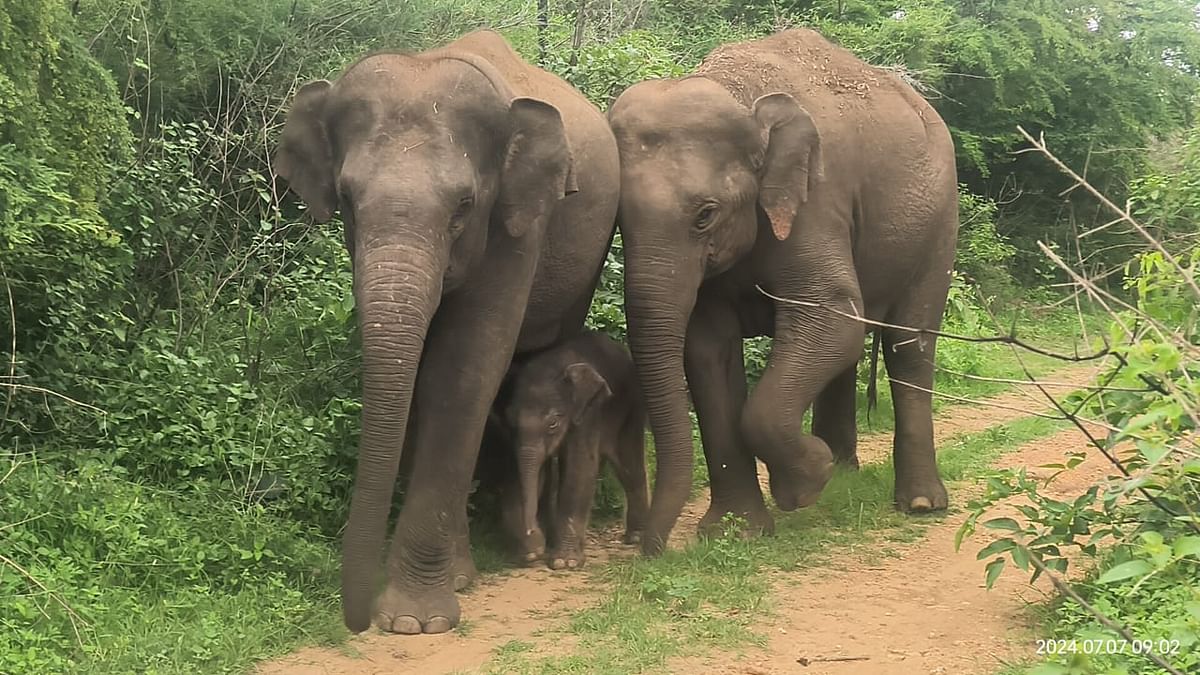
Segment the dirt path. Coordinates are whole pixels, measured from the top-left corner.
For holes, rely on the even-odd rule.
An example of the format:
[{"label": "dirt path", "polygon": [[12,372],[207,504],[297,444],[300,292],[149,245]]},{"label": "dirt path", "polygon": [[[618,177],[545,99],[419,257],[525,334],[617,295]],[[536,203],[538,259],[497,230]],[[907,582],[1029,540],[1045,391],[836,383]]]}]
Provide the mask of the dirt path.
[{"label": "dirt path", "polygon": [[[743,658],[722,654],[672,665],[670,672],[764,675],[805,672],[814,675],[991,674],[1006,664],[1032,656],[1035,636],[1030,631],[1026,605],[1044,600],[1052,587],[1043,579],[1033,586],[1025,583],[1025,574],[1011,571],[1001,576],[992,590],[985,589],[983,565],[974,554],[992,540],[981,533],[965,542],[960,553],[954,550],[955,533],[966,517],[963,512],[927,529],[919,541],[908,545],[891,545],[895,556],[863,556],[836,570],[815,570],[796,578],[777,578],[772,595],[775,614],[766,631],[770,639],[766,651]],[[1063,460],[1066,454],[1081,448],[1080,434],[1072,429],[1029,444],[1004,458],[1002,465],[1034,467]],[[1107,474],[1104,458],[1093,457],[1058,479],[1043,493],[1049,496],[1075,495]],[[999,506],[989,518],[1008,514],[1010,509]]]},{"label": "dirt path", "polygon": [[[1026,585],[1017,574],[1004,574],[991,592],[984,589],[982,565],[974,555],[988,540],[977,536],[956,553],[953,548],[954,534],[966,514],[958,514],[928,528],[919,542],[892,547],[899,556],[879,560],[879,556],[851,555],[846,565],[835,571],[819,569],[775,579],[767,649],[744,658],[722,653],[703,660],[689,659],[672,664],[671,672],[773,675],[780,673],[846,674],[899,673],[992,673],[1004,662],[1028,655],[1033,645],[1023,612],[1027,603],[1043,599],[1046,588]],[[372,632],[352,638],[342,649],[308,648],[260,666],[260,674],[319,675],[406,673],[436,674],[477,668],[488,662],[497,647],[516,639],[536,642],[537,630],[559,623],[569,612],[594,602],[597,596],[586,576],[533,567],[486,578],[461,598],[466,626],[445,635],[399,638]],[[1024,388],[990,399],[987,407],[954,406],[940,415],[935,427],[938,443],[954,436],[979,432],[1047,408],[1039,393]],[[1065,453],[1082,447],[1078,432],[1066,431],[1005,455],[1001,465],[1033,467],[1062,459]],[[619,529],[592,534],[590,564],[634,553],[619,543]],[[1091,458],[1055,483],[1052,489],[1068,491],[1102,477],[1105,466]],[[700,494],[689,505],[672,535],[672,545],[685,545],[707,505],[707,494]],[[863,436],[858,449],[863,463],[881,461],[890,451],[891,433]],[[1075,367],[1047,378],[1067,386],[1088,381],[1092,369]],[[800,659],[856,658],[855,661],[799,663]],[[965,503],[961,489],[954,502]]]}]

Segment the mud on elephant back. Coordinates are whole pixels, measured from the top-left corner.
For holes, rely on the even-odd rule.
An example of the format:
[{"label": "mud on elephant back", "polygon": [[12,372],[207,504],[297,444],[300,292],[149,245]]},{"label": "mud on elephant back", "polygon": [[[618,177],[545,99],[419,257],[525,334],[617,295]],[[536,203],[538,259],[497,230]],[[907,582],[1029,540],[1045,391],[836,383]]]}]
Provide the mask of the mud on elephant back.
[{"label": "mud on elephant back", "polygon": [[[342,595],[345,624],[356,633],[369,627],[373,616],[383,630],[400,633],[443,632],[459,623],[460,610],[453,586],[475,576],[467,539],[467,497],[489,407],[513,355],[543,348],[581,331],[613,230],[620,175],[615,141],[602,114],[564,81],[525,63],[497,33],[479,30],[438,49],[416,54],[373,53],[352,64],[333,82],[318,80],[299,88],[287,117],[273,168],[321,223],[339,210],[353,264],[354,292],[362,329],[363,409],[358,465],[343,546]],[[402,450],[412,467],[404,504],[382,567],[385,530]]]},{"label": "mud on elephant back", "polygon": [[[608,112],[620,151],[622,189],[618,218],[625,251],[625,292],[629,335],[656,445],[657,477],[643,549],[651,555],[661,551],[689,493],[693,452],[688,411],[688,392],[696,409],[711,483],[711,505],[700,527],[713,526],[728,512],[742,516],[759,532],[774,528],[756,476],[756,458],[767,464],[774,501],[785,512],[814,503],[838,462],[856,467],[855,366],[863,351],[864,324],[845,314],[921,329],[939,328],[951,277],[958,225],[955,153],[948,129],[934,109],[895,74],[870,66],[811,30],[787,30],[763,39],[718,47],[689,77],[641,82],[622,93]],[[895,404],[895,500],[900,510],[919,511],[946,508],[948,498],[936,466],[931,411],[935,339],[909,331],[886,329],[880,335]],[[759,335],[774,336],[767,367],[753,392],[747,391],[741,339]],[[812,405],[814,435],[803,433],[803,414]],[[761,291],[797,302],[774,301]]]}]

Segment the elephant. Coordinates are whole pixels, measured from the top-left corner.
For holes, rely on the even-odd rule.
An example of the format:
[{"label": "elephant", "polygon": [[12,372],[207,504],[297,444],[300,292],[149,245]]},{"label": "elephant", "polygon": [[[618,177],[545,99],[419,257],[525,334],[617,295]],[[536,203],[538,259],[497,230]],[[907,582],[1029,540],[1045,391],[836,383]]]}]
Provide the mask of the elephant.
[{"label": "elephant", "polygon": [[[514,366],[508,396],[495,409],[496,426],[505,430],[515,456],[518,480],[504,510],[523,562],[532,563],[545,557],[551,569],[575,569],[584,565],[587,531],[601,459],[612,465],[626,496],[626,520],[625,543],[638,543],[649,508],[645,461],[645,416],[632,359],[622,345],[600,331],[587,330]],[[552,545],[548,554],[539,515],[551,526]],[[548,499],[541,499],[548,488]]]},{"label": "elephant", "polygon": [[[341,598],[345,625],[354,633],[369,629],[373,616],[382,630],[400,634],[442,633],[456,626],[462,613],[454,591],[475,576],[467,538],[466,504],[488,412],[513,356],[546,347],[581,331],[614,231],[619,185],[618,151],[604,115],[566,82],[525,62],[498,33],[480,29],[439,48],[417,53],[373,52],[350,64],[335,81],[309,81],[295,93],[274,158],[274,171],[303,202],[312,220],[325,223],[339,210],[352,263],[353,289],[362,342],[362,425],[350,510],[343,538]],[[402,450],[412,471],[381,576],[380,559]]]},{"label": "elephant", "polygon": [[[895,404],[895,502],[905,512],[944,510],[948,498],[935,461],[931,403],[935,341],[931,331],[940,326],[957,251],[958,207],[955,150],[947,125],[927,102],[893,73],[869,65],[810,29],[790,29],[756,40],[719,46],[687,77],[640,82],[623,91],[607,113],[620,151],[622,189],[617,220],[625,251],[625,305],[629,338],[656,448],[656,482],[642,552],[658,555],[676,522],[690,489],[693,449],[688,412],[689,392],[697,415],[711,485],[711,503],[699,526],[704,531],[729,513],[743,517],[752,532],[772,532],[774,525],[757,478],[756,457],[766,464],[772,497],[782,512],[808,506],[817,499],[838,463],[856,467],[856,369],[868,331],[881,340]],[[773,336],[767,367],[751,393],[747,391],[742,338]],[[804,433],[803,416],[813,407],[813,435]]]}]

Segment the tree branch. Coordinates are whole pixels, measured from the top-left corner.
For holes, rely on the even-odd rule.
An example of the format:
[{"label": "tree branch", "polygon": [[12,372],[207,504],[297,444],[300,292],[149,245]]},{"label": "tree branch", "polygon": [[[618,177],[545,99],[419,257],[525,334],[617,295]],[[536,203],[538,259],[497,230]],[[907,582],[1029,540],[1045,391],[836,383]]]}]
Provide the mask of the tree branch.
[{"label": "tree branch", "polygon": [[772,300],[788,304],[821,309],[874,327],[891,329],[921,335],[928,335],[966,342],[977,343],[994,343],[1007,344],[1019,347],[1027,351],[1063,361],[1080,362],[1101,359],[1109,354],[1108,348],[1095,353],[1082,355],[1067,355],[1054,352],[1029,344],[1012,335],[980,336],[964,336],[932,329],[911,327],[873,320],[862,316],[852,304],[853,313],[840,310],[821,303],[809,301],[785,298],[771,294],[760,286],[756,285],[758,291]]}]

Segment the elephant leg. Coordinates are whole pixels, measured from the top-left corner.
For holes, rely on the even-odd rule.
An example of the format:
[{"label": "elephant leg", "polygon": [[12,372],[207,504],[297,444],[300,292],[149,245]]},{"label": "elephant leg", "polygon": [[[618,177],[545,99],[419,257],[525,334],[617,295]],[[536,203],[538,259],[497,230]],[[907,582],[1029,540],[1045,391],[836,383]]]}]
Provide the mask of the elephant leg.
[{"label": "elephant leg", "polygon": [[[542,533],[540,540],[541,559],[544,555],[551,542],[557,541],[558,536],[555,530],[559,508],[560,460],[558,454],[548,458],[542,470],[539,485],[538,517],[537,521]],[[535,549],[538,542],[534,541]]]},{"label": "elephant leg", "polygon": [[[459,623],[460,607],[454,592],[454,572],[460,530],[456,523],[469,490],[488,412],[511,360],[525,308],[534,256],[501,250],[484,265],[478,277],[484,281],[466,286],[444,299],[433,319],[426,339],[414,397],[421,416],[413,441],[413,470],[387,558],[387,585],[377,603],[377,621],[383,630],[405,634],[445,632]],[[513,283],[496,283],[497,278]]]},{"label": "elephant leg", "polygon": [[581,438],[568,438],[558,456],[561,471],[555,527],[556,539],[548,557],[550,567],[554,569],[575,569],[584,565],[588,523],[592,508],[600,461],[600,439],[595,433]]},{"label": "elephant leg", "polygon": [[640,410],[634,410],[628,415],[618,431],[612,456],[615,472],[625,494],[626,504],[624,543],[631,544],[640,542],[649,512],[648,487],[645,460],[645,420]]},{"label": "elephant leg", "polygon": [[461,591],[470,585],[478,575],[470,550],[469,521],[467,510],[468,496],[464,494],[455,510],[454,537],[454,555],[451,568],[451,577],[454,591]]},{"label": "elephant leg", "polygon": [[859,462],[856,452],[857,434],[856,422],[857,362],[833,379],[823,390],[814,403],[812,429],[814,434],[826,442],[832,451],[836,463],[849,467],[858,468]]},{"label": "elephant leg", "polygon": [[814,504],[833,472],[833,454],[824,439],[803,433],[803,413],[835,378],[849,370],[861,355],[865,331],[862,323],[827,310],[831,308],[847,313],[863,308],[848,243],[833,235],[824,241],[814,232],[814,240],[794,258],[799,270],[780,277],[776,284],[783,296],[796,295],[803,289],[810,304],[776,303],[775,335],[765,371],[746,404],[741,421],[742,435],[750,449],[767,465],[772,496],[780,510],[788,511]]},{"label": "elephant leg", "polygon": [[710,480],[710,506],[697,527],[702,533],[719,530],[724,515],[730,514],[746,519],[751,530],[770,534],[775,525],[766,508],[757,477],[755,457],[744,449],[738,429],[739,415],[747,398],[747,390],[741,329],[736,311],[725,302],[707,299],[701,294],[689,322],[685,347],[685,372],[700,428],[702,444]]},{"label": "elephant leg", "polygon": [[[898,509],[908,512],[920,512],[945,509],[948,505],[947,491],[939,476],[933,437],[932,396],[935,362],[936,336],[918,335],[908,331],[885,329],[882,336],[882,347],[891,388],[895,417],[895,426],[893,446],[895,473],[895,502]],[[918,291],[909,296],[912,301],[896,308],[889,314],[888,322],[897,325],[937,329],[940,325],[948,283],[938,279],[941,287],[925,293]]]}]

